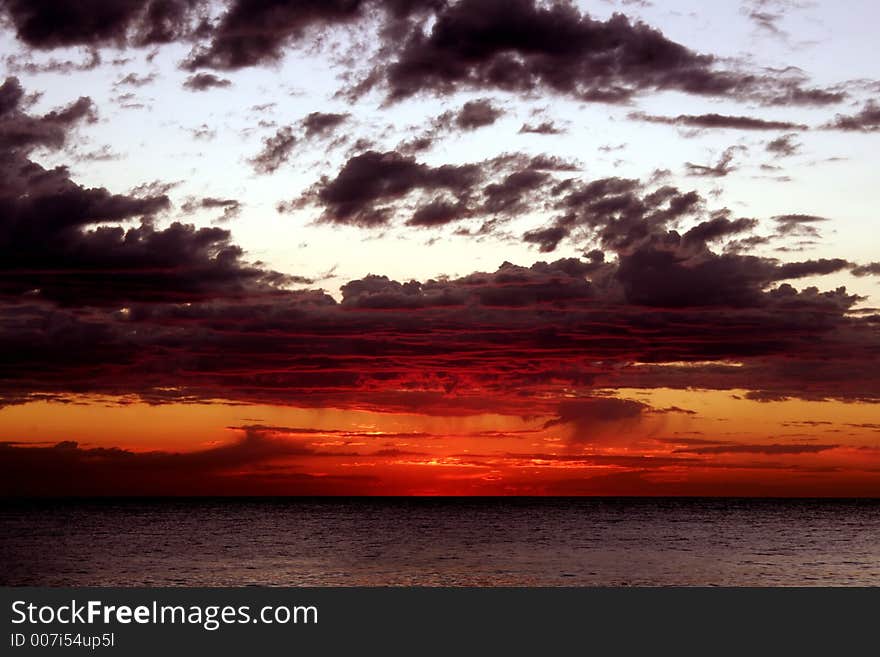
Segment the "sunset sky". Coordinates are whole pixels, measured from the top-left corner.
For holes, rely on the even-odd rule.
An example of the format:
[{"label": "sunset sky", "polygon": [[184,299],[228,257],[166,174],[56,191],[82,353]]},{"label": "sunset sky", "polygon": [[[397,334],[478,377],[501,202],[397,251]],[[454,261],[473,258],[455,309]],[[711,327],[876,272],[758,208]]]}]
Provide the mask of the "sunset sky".
[{"label": "sunset sky", "polygon": [[0,495],[231,494],[314,495],[635,495],[880,496],[880,77],[875,50],[880,9],[874,0],[562,1],[507,0],[131,0],[0,0],[0,388]]}]

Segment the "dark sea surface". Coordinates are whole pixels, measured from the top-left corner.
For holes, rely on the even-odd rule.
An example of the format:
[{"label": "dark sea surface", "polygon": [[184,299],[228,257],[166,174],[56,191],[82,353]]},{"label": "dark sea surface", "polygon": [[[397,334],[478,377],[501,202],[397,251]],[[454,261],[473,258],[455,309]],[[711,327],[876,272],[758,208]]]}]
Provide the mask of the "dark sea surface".
[{"label": "dark sea surface", "polygon": [[151,586],[504,585],[570,586],[669,585],[823,586],[880,585],[880,500],[800,500],[660,498],[439,498],[227,499],[195,499],[20,501],[0,501],[0,583],[5,585],[96,586]]}]

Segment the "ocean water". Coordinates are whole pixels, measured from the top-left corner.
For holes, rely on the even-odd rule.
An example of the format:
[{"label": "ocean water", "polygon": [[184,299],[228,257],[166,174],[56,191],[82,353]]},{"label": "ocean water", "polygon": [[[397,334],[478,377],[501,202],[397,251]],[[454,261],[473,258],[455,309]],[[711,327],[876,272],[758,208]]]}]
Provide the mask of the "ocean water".
[{"label": "ocean water", "polygon": [[229,499],[0,501],[0,583],[7,585],[93,586],[228,586],[261,585],[296,586],[364,585],[609,586],[706,585],[775,586],[880,585],[880,500],[802,500],[659,498],[425,498]]}]

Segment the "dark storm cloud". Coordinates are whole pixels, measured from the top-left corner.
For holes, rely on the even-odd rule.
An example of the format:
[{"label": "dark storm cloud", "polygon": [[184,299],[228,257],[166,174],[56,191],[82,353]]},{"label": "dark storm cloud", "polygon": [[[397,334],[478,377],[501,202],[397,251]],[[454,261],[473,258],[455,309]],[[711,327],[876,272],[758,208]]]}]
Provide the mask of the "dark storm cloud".
[{"label": "dark storm cloud", "polygon": [[440,199],[434,199],[416,208],[406,225],[417,227],[431,227],[440,226],[455,222],[473,215],[473,210],[461,201],[451,202]]},{"label": "dark storm cloud", "polygon": [[[637,181],[613,178],[578,184],[570,184],[553,207],[562,212],[546,226],[527,232],[522,239],[535,244],[544,252],[554,250],[560,242],[576,234],[580,240],[594,241],[617,255],[612,278],[593,278],[594,283],[602,282],[607,290],[617,289],[629,304],[662,307],[745,307],[758,305],[769,298],[766,287],[779,281],[836,273],[852,266],[845,259],[825,259],[784,263],[731,250],[718,254],[708,247],[712,242],[737,236],[739,249],[745,248],[748,237],[739,238],[757,227],[759,222],[750,218],[731,218],[726,210],[713,213],[682,234],[670,227],[684,218],[703,216],[703,200],[693,192],[683,193],[669,186],[652,191],[644,190]],[[798,225],[820,219],[799,214],[773,218],[779,226]],[[785,298],[782,286],[778,291],[780,301]]]},{"label": "dark storm cloud", "polygon": [[8,77],[0,88],[0,149],[27,152],[37,147],[57,149],[65,144],[69,132],[75,125],[84,121],[93,122],[97,120],[94,104],[90,98],[83,97],[63,108],[59,108],[39,117],[35,117],[23,112],[20,107],[24,99],[24,93],[17,77]]},{"label": "dark storm cloud", "polygon": [[402,199],[413,191],[433,192],[446,191],[461,201],[465,200],[482,175],[477,165],[448,165],[433,167],[417,162],[415,158],[392,151],[381,153],[374,151],[367,151],[348,160],[334,180],[324,179],[312,190],[311,197],[325,208],[322,220],[333,223],[345,223],[363,226],[373,226],[387,224],[392,217],[392,209],[385,204]]},{"label": "dark storm cloud", "polygon": [[836,258],[834,259],[823,259],[798,262],[785,263],[777,267],[773,280],[780,280],[793,279],[811,276],[821,275],[825,275],[843,270],[850,267],[850,263],[843,259]]},{"label": "dark storm cloud", "polygon": [[[406,206],[399,203],[413,190],[434,192],[441,187],[454,191],[455,199],[437,198],[417,206],[407,223],[416,226],[435,226],[483,214],[517,215],[535,207],[540,200],[557,215],[548,224],[525,233],[523,239],[549,253],[565,239],[593,240],[617,255],[617,265],[604,265],[613,275],[593,279],[632,304],[667,307],[745,307],[759,305],[767,287],[780,281],[835,273],[853,266],[844,259],[825,259],[785,263],[741,253],[751,243],[747,234],[759,225],[754,218],[732,218],[725,210],[705,215],[704,202],[696,192],[682,192],[673,187],[645,188],[639,181],[613,178],[582,183],[571,180],[555,182],[547,172],[526,168],[498,177],[486,185],[472,168],[463,176],[454,168],[439,176],[440,168],[428,167],[394,152],[353,157],[335,180],[322,183],[313,193],[324,206],[326,219],[365,226],[388,225],[392,217]],[[820,219],[806,215],[786,215],[773,218],[781,234],[799,231]],[[738,238],[731,251],[717,255],[709,248],[710,243],[734,237]],[[702,218],[696,225],[681,234],[670,227],[687,218]],[[407,303],[421,302],[411,295]],[[485,162],[480,171],[490,167]]]},{"label": "dark storm cloud", "polygon": [[340,126],[348,120],[350,115],[346,113],[336,113],[312,112],[305,117],[300,123],[305,131],[305,138],[310,139],[329,136]]},{"label": "dark storm cloud", "polygon": [[[595,398],[591,399],[567,400],[560,402],[557,411],[557,416],[545,422],[544,429],[562,425],[572,425],[576,433],[598,430],[602,424],[611,424],[619,426],[623,423],[638,421],[644,411],[648,409],[647,405],[633,400],[610,398]],[[578,441],[583,442],[587,441],[586,436],[580,435]]]},{"label": "dark storm cloud", "polygon": [[504,111],[493,104],[491,100],[487,99],[466,102],[454,117],[454,124],[459,128],[465,130],[472,130],[490,125],[503,115]]},{"label": "dark storm cloud", "polygon": [[[783,306],[791,288],[779,287],[778,292],[768,293],[763,290],[770,284],[780,281],[828,274],[846,269],[848,263],[841,259],[798,262],[780,264],[769,259],[731,253],[715,254],[702,249],[694,251],[694,246],[671,233],[653,242],[641,246],[630,254],[620,254],[616,277],[623,288],[627,301],[634,304],[661,307],[752,307],[767,302],[775,296]],[[853,303],[857,297],[849,297],[848,303]],[[822,299],[815,299],[821,307]]]},{"label": "dark storm cloud", "polygon": [[859,277],[866,276],[880,276],[880,262],[874,262],[863,265],[855,266],[851,271],[852,274]]},{"label": "dark storm cloud", "polygon": [[203,67],[222,69],[238,69],[276,60],[282,56],[284,46],[290,41],[302,36],[306,28],[354,21],[360,17],[363,3],[357,0],[309,0],[294,3],[278,1],[233,0],[229,5],[208,46],[197,48],[189,57],[185,67],[192,69]]},{"label": "dark storm cloud", "polygon": [[[61,148],[76,124],[95,115],[90,99],[82,98],[69,106],[35,118],[19,109],[24,94],[17,80],[11,77],[0,88],[0,249],[0,295],[8,301],[23,299],[34,302],[50,300],[72,305],[99,305],[143,301],[183,301],[267,290],[271,284],[284,278],[241,263],[241,249],[230,243],[229,232],[215,228],[198,229],[177,222],[160,231],[149,218],[170,208],[168,197],[145,186],[143,195],[114,194],[103,188],[86,188],[72,181],[66,168],[46,169],[27,158],[30,150],[38,147]],[[140,218],[140,225],[125,228],[120,222]]]},{"label": "dark storm cloud", "polygon": [[0,117],[19,108],[24,96],[24,91],[18,79],[13,77],[8,77],[0,88]]},{"label": "dark storm cloud", "polygon": [[[9,404],[36,395],[82,393],[135,395],[151,403],[224,399],[247,403],[274,403],[448,415],[483,413],[522,414],[524,408],[569,432],[574,440],[593,440],[599,428],[636,420],[645,409],[639,402],[590,397],[589,390],[626,387],[745,389],[762,399],[796,396],[807,398],[880,399],[880,383],[876,376],[878,324],[846,316],[858,297],[810,288],[799,292],[787,285],[764,291],[765,281],[781,276],[776,265],[757,258],[704,254],[695,261],[659,258],[667,252],[644,249],[618,262],[570,259],[521,267],[507,263],[494,272],[476,273],[457,279],[400,282],[376,275],[344,284],[341,303],[320,292],[292,291],[194,302],[136,305],[127,314],[98,308],[86,313],[22,301],[1,306],[0,344],[8,357],[0,367],[0,396]],[[562,403],[546,392],[560,385],[583,394]],[[736,359],[740,366],[704,363]]]},{"label": "dark storm cloud", "polygon": [[420,92],[447,94],[463,88],[490,89],[525,92],[542,89],[588,101],[625,102],[643,90],[676,90],[694,94],[752,99],[768,104],[827,104],[841,101],[843,92],[803,88],[799,79],[720,69],[714,56],[698,54],[664,36],[660,31],[617,13],[606,21],[595,20],[565,1],[539,4],[531,0],[463,0],[439,9],[428,33],[417,23],[396,51],[394,61],[379,66],[361,86],[359,90],[383,84],[391,100],[399,100]]},{"label": "dark storm cloud", "polygon": [[722,115],[714,113],[699,115],[680,115],[673,117],[652,115],[641,112],[633,112],[628,115],[630,119],[647,122],[682,126],[703,129],[723,128],[745,130],[808,130],[806,125],[783,121],[772,121],[760,119],[754,117]]},{"label": "dark storm cloud", "polygon": [[206,91],[213,88],[226,88],[232,85],[231,81],[209,73],[198,73],[188,77],[183,84],[183,88],[193,91]]},{"label": "dark storm cloud", "polygon": [[518,213],[532,207],[530,194],[545,184],[550,178],[550,174],[544,171],[526,169],[509,174],[500,181],[486,185],[483,191],[485,198],[483,210],[490,213]]},{"label": "dark storm cloud", "polygon": [[394,28],[410,16],[443,4],[441,0],[303,0],[296,3],[283,0],[232,0],[216,28],[212,31],[209,43],[193,50],[184,65],[190,69],[205,67],[228,70],[270,63],[281,58],[287,46],[303,38],[309,30],[349,24],[362,19],[373,9],[383,11],[386,20],[385,33],[388,37],[394,36]]},{"label": "dark storm cloud", "polygon": [[287,161],[292,153],[297,141],[290,126],[278,128],[274,135],[263,139],[263,149],[250,160],[255,172],[262,174],[272,174]]},{"label": "dark storm cloud", "polygon": [[53,0],[3,0],[2,9],[14,26],[17,37],[30,47],[44,49],[82,45],[124,45],[128,43],[141,46],[170,42],[186,37],[191,31],[200,7],[207,5],[201,0],[77,0],[73,2],[57,2]]},{"label": "dark storm cloud", "polygon": [[683,234],[683,242],[707,243],[754,229],[758,224],[757,219],[741,218],[731,220],[724,213],[703,221]]},{"label": "dark storm cloud", "polygon": [[221,199],[210,197],[206,197],[201,200],[201,206],[207,208],[221,207],[226,208],[232,207],[235,208],[240,207],[240,201],[233,199]]},{"label": "dark storm cloud", "polygon": [[333,28],[379,21],[369,28],[377,33],[382,63],[348,92],[354,96],[381,85],[392,102],[420,92],[446,94],[462,88],[530,92],[541,89],[587,101],[622,103],[643,91],[672,90],[701,95],[728,97],[770,105],[828,105],[845,99],[845,91],[804,87],[802,76],[766,70],[760,72],[726,69],[714,55],[696,53],[646,24],[617,13],[606,21],[596,20],[563,0],[540,4],[532,0],[347,0],[231,0],[219,6],[221,14],[217,20],[210,18],[212,4],[204,0],[82,0],[71,4],[44,0],[3,0],[2,7],[18,36],[29,47],[44,49],[73,46],[142,46],[175,42],[195,43],[183,66],[186,70],[211,69],[232,70],[278,62],[290,47],[302,47],[306,38],[318,39]]},{"label": "dark storm cloud", "polygon": [[880,104],[873,100],[869,100],[859,112],[853,115],[848,115],[838,114],[834,120],[823,127],[828,129],[848,131],[874,132],[880,130]]},{"label": "dark storm cloud", "polygon": [[451,165],[431,166],[418,161],[413,155],[399,151],[376,152],[371,150],[351,157],[342,167],[335,178],[323,178],[298,200],[293,202],[292,208],[310,204],[323,208],[321,221],[370,227],[391,225],[394,219],[405,217],[406,225],[423,227],[443,225],[469,217],[480,217],[497,221],[510,218],[538,205],[541,195],[554,181],[551,173],[573,170],[574,165],[559,158],[543,155],[505,154],[482,162]]},{"label": "dark storm cloud", "polygon": [[584,231],[594,233],[604,245],[616,249],[625,249],[640,241],[648,238],[668,222],[693,215],[699,208],[702,199],[694,192],[682,193],[674,187],[664,187],[648,193],[636,179],[606,178],[584,183],[569,181],[560,184],[554,191],[559,195],[553,206],[561,213],[548,225],[528,232],[522,237],[527,242],[538,245],[542,252],[553,252],[561,241]]},{"label": "dark storm cloud", "polygon": [[212,4],[204,0],[87,0],[61,4],[50,0],[2,0],[2,9],[22,41],[30,47],[44,49],[74,46],[144,46],[175,42],[196,43],[182,66],[191,72],[201,68],[228,70],[273,63],[282,58],[287,48],[302,46],[305,38],[319,38],[329,29],[377,20],[381,56],[387,59],[349,92],[356,95],[378,85],[385,88],[391,101],[421,92],[446,93],[462,88],[532,91],[543,89],[589,101],[623,103],[642,91],[673,90],[702,95],[729,97],[772,105],[825,105],[840,102],[847,94],[839,89],[805,88],[802,76],[767,70],[758,73],[724,68],[718,57],[694,52],[646,24],[616,14],[606,21],[596,20],[563,0],[543,4],[530,0],[464,0],[452,3],[441,0],[307,0],[294,3],[278,0],[230,0],[220,5],[220,19],[210,19]]},{"label": "dark storm cloud", "polygon": [[[240,263],[241,249],[229,243],[229,232],[218,228],[199,228],[175,222],[161,231],[146,221],[135,227],[104,226],[88,229],[87,225],[94,221],[115,221],[167,206],[166,199],[134,199],[110,194],[102,189],[84,189],[70,184],[55,193],[32,187],[33,201],[15,203],[7,197],[0,198],[5,210],[0,235],[0,251],[4,257],[0,270],[0,294],[7,299],[53,300],[66,305],[110,305],[137,302],[178,302],[268,292],[271,282],[286,280]],[[74,209],[62,210],[64,204],[74,205]]]}]

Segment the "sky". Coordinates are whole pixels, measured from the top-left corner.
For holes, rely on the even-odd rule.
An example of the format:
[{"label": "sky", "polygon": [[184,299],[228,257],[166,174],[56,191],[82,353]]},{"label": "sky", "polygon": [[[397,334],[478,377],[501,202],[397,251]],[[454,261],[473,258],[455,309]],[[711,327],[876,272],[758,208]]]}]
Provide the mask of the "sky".
[{"label": "sky", "polygon": [[875,64],[877,3],[786,0],[668,1],[318,0],[0,0],[0,354],[0,495],[645,495],[880,496],[880,260],[877,227],[880,72]]}]

